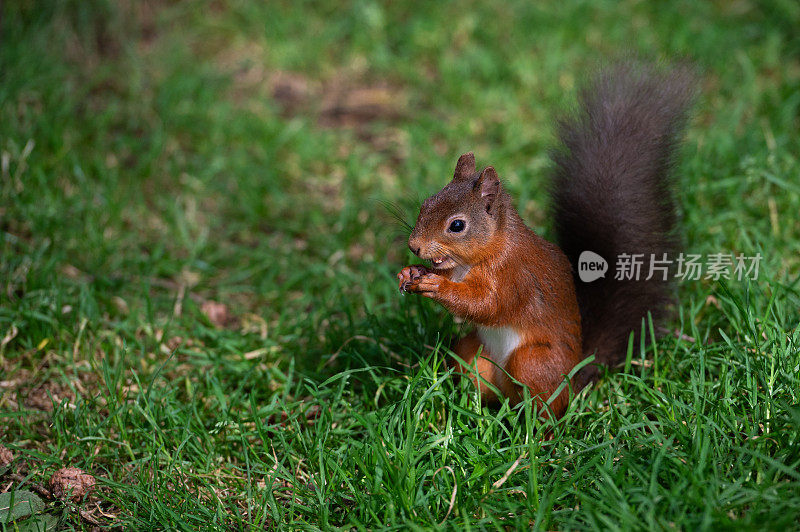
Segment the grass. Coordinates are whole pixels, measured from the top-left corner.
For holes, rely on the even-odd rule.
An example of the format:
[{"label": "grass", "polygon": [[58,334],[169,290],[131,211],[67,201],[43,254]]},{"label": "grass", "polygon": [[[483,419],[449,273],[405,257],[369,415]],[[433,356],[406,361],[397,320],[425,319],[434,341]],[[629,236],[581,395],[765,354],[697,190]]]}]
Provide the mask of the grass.
[{"label": "grass", "polygon": [[[48,509],[66,527],[110,526],[128,529],[295,528],[782,529],[800,527],[800,347],[798,278],[800,274],[800,47],[797,5],[787,0],[702,3],[592,2],[490,3],[126,2],[5,2],[0,51],[0,443],[13,451],[15,477],[0,476],[0,488],[42,486],[58,467],[77,466],[97,476],[100,488],[81,505],[48,501]],[[458,154],[470,150],[501,173],[529,225],[549,235],[544,186],[555,117],[574,100],[576,85],[595,65],[628,50],[651,57],[688,58],[702,71],[702,92],[678,168],[686,250],[693,253],[730,252],[764,256],[757,282],[685,281],[675,327],[695,341],[670,337],[632,348],[627,364],[575,398],[560,424],[541,422],[530,407],[482,409],[467,384],[453,383],[445,369],[446,345],[464,328],[431,302],[397,294],[393,275],[410,260],[402,228],[382,205],[389,201],[411,222],[419,201],[447,181]],[[209,319],[214,302],[228,314]]]}]

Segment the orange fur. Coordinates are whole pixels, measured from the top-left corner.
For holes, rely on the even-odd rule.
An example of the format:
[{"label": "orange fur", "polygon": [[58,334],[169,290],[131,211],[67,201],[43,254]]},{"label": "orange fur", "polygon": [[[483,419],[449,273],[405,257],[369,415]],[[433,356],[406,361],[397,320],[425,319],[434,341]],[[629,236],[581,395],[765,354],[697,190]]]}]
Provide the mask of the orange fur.
[{"label": "orange fur", "polygon": [[[614,365],[624,360],[631,333],[636,345],[642,319],[650,314],[655,321],[667,316],[672,293],[670,279],[618,279],[613,274],[587,283],[574,278],[582,251],[591,250],[612,262],[623,254],[638,253],[645,257],[675,253],[678,248],[671,167],[694,91],[694,77],[687,67],[666,71],[654,66],[635,62],[619,64],[597,76],[593,84],[580,91],[580,110],[559,122],[560,147],[552,153],[555,166],[549,187],[559,248],[536,235],[520,219],[492,166],[477,172],[472,152],[460,156],[451,182],[423,203],[408,245],[419,258],[432,261],[433,267],[408,266],[399,273],[400,288],[438,301],[454,314],[473,322],[478,328],[453,346],[457,355],[477,367],[479,375],[516,404],[522,396],[521,382],[539,402],[547,400],[584,355],[593,355],[599,364]],[[573,380],[578,390],[598,375],[596,365],[587,365]],[[566,408],[569,393],[565,389],[550,405],[558,417]],[[487,402],[498,399],[488,387],[479,385]],[[483,357],[474,360],[480,349]]]},{"label": "orange fur", "polygon": [[[543,239],[527,228],[511,204],[492,169],[487,178],[487,171],[469,176],[458,176],[464,165],[460,158],[453,183],[459,186],[444,190],[430,200],[431,209],[423,209],[408,244],[420,257],[430,259],[445,257],[444,264],[454,263],[451,268],[433,269],[418,265],[404,268],[398,276],[401,288],[430,298],[444,305],[449,311],[478,325],[504,329],[517,340],[515,348],[504,358],[504,353],[492,353],[486,344],[477,363],[480,376],[490,382],[515,404],[522,398],[522,390],[506,374],[527,387],[540,405],[549,398],[576,364],[582,359],[580,317],[569,261],[555,245]],[[463,212],[475,234],[461,239],[440,237],[443,224],[453,216],[453,211]],[[458,342],[453,350],[470,365],[483,342],[474,331]],[[555,415],[560,416],[567,405],[568,393],[566,388],[550,406]],[[486,208],[485,194],[478,193],[485,178],[496,182],[491,203]],[[482,386],[482,395],[487,402],[497,400],[489,388]],[[502,370],[487,359],[502,360]]]}]

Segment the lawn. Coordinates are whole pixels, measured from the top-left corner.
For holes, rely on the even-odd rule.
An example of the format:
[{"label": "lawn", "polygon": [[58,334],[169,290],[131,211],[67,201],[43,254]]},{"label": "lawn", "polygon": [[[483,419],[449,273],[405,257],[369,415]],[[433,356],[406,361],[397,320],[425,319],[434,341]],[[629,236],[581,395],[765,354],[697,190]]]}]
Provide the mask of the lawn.
[{"label": "lawn", "polygon": [[[68,528],[179,529],[642,529],[799,528],[800,517],[800,7],[792,0],[720,2],[561,1],[557,2],[335,2],[14,0],[0,4],[0,442],[14,456],[10,466],[0,466],[0,494],[29,490],[40,495],[39,517]],[[473,150],[480,166],[494,164],[530,227],[551,236],[545,189],[556,118],[574,102],[580,82],[602,62],[633,53],[648,58],[690,61],[700,72],[700,92],[677,168],[684,248],[689,253],[763,255],[757,280],[681,280],[674,333],[631,347],[627,362],[575,397],[560,422],[538,420],[529,403],[483,409],[469,383],[451,380],[446,368],[447,346],[464,328],[435,303],[398,292],[394,275],[412,261],[402,221],[413,223],[419,203],[449,180],[458,154]],[[48,479],[61,467],[78,467],[96,478],[96,489],[78,503],[48,497]]]}]

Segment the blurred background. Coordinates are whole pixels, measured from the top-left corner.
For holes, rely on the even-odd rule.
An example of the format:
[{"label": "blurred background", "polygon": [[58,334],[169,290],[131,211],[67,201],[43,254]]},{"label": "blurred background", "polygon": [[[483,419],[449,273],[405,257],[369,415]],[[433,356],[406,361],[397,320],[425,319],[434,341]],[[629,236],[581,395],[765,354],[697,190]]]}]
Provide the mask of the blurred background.
[{"label": "blurred background", "polygon": [[[7,0],[0,5],[0,333],[0,411],[17,412],[0,423],[0,438],[36,455],[41,470],[65,456],[116,479],[153,479],[131,465],[165,423],[185,424],[207,434],[195,457],[214,452],[236,462],[242,450],[227,449],[209,429],[250,404],[275,404],[276,394],[302,410],[299,370],[316,386],[343,369],[383,363],[405,373],[428,348],[459,329],[441,308],[397,293],[394,276],[410,259],[400,218],[413,223],[419,202],[450,179],[457,156],[472,149],[480,166],[495,165],[527,223],[546,236],[551,234],[544,187],[556,117],[572,105],[579,83],[606,61],[630,55],[695,64],[701,74],[701,94],[680,161],[680,191],[686,248],[696,253],[763,253],[762,276],[789,285],[797,278],[800,253],[800,135],[800,8],[794,0],[679,1],[429,2],[200,1],[196,2],[75,0],[47,1]],[[114,422],[116,437],[131,442],[127,448],[82,440],[103,431],[98,396],[109,407],[146,390],[161,399],[152,427],[132,409]],[[701,334],[712,335],[726,318],[713,303],[713,282],[701,281],[681,288]],[[191,402],[203,414],[190,421],[178,414]],[[367,406],[379,383],[375,376],[364,399]],[[285,404],[260,417],[292,410]]]}]

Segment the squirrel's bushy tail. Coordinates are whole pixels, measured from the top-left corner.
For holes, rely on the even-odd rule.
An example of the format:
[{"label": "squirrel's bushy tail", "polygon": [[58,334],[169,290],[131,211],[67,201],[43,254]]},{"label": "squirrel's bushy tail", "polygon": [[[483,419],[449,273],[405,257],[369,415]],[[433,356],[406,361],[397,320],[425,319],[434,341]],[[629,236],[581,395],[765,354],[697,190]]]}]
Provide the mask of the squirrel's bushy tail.
[{"label": "squirrel's bushy tail", "polygon": [[[551,191],[558,242],[572,263],[581,315],[584,355],[595,354],[596,362],[611,365],[624,361],[630,334],[641,332],[642,319],[650,310],[654,320],[664,316],[671,294],[670,284],[658,272],[648,281],[651,254],[660,259],[665,252],[674,261],[677,247],[676,218],[670,173],[677,144],[680,139],[694,92],[694,77],[688,67],[665,71],[653,66],[631,62],[617,65],[602,73],[579,94],[579,111],[560,122],[559,135],[561,145],[553,154],[555,165]],[[609,263],[606,276],[591,282],[583,282],[579,277],[578,257],[585,249],[597,253]],[[644,256],[639,279],[615,280],[618,258],[625,254]],[[596,367],[584,372],[584,381],[596,374]]]}]

